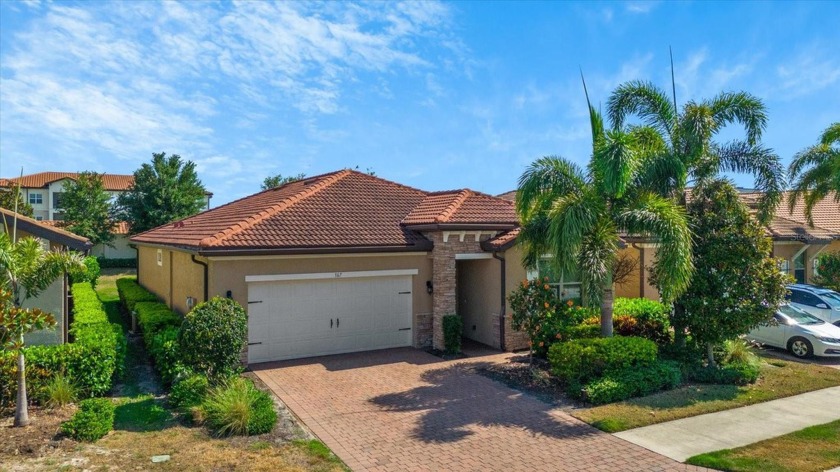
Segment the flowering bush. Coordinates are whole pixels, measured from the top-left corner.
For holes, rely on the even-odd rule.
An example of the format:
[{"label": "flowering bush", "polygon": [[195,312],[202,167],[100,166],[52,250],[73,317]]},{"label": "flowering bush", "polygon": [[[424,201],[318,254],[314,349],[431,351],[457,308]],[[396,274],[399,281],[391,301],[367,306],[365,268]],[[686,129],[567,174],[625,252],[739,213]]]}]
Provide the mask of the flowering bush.
[{"label": "flowering bush", "polygon": [[526,332],[529,336],[532,353],[540,357],[545,357],[550,345],[556,342],[582,337],[590,337],[588,328],[578,328],[582,321],[593,316],[600,316],[597,309],[585,308],[577,305],[571,300],[560,300],[553,289],[548,283],[548,278],[541,280],[523,281],[517,290],[513,291],[508,297],[512,310],[512,325],[514,329]]}]

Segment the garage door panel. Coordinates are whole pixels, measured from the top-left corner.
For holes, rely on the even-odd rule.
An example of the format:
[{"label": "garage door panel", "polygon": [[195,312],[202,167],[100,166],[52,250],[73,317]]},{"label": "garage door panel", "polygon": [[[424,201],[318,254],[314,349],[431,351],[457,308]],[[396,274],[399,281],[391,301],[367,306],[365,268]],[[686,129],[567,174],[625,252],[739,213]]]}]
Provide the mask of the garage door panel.
[{"label": "garage door panel", "polygon": [[263,282],[249,282],[249,301],[259,300],[263,303],[249,305],[249,343],[254,343],[249,348],[249,362],[259,362],[411,345],[411,331],[398,331],[411,326],[411,276],[406,276]]}]

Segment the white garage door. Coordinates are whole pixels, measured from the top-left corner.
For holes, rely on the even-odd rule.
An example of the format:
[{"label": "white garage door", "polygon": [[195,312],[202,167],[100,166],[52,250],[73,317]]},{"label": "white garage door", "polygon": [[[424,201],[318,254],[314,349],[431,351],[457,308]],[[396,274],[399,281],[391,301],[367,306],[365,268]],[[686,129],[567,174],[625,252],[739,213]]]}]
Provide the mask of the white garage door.
[{"label": "white garage door", "polygon": [[360,276],[354,277],[353,273],[342,273],[340,278],[325,279],[283,280],[258,281],[272,276],[248,276],[248,296],[249,334],[248,361],[253,363],[406,346],[412,345],[412,311],[411,276]]}]

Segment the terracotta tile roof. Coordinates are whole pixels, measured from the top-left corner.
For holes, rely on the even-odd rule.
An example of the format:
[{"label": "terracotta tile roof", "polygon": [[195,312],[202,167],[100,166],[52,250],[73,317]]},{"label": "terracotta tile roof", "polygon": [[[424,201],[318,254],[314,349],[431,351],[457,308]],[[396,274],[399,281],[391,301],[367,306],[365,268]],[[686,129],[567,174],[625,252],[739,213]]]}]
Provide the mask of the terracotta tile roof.
[{"label": "terracotta tile roof", "polygon": [[410,226],[418,222],[485,225],[491,226],[503,223],[511,227],[517,225],[512,203],[500,199],[468,190],[429,193],[352,170],[343,170],[297,181],[244,198],[174,223],[156,228],[132,237],[132,242],[170,245],[196,250],[206,254],[236,251],[252,251],[256,252],[326,250],[337,252],[350,249],[389,250],[429,250],[432,243]]},{"label": "terracotta tile roof", "polygon": [[[120,221],[121,222],[116,222],[113,230],[114,234],[119,235],[125,235],[129,234],[129,226],[128,222]],[[61,220],[43,220],[39,222],[43,223],[42,224],[56,228],[62,228],[65,222]]]},{"label": "terracotta tile roof", "polygon": [[502,233],[493,238],[486,240],[481,243],[482,248],[486,251],[500,251],[508,248],[515,244],[517,238],[520,232],[521,228],[515,228],[515,229]]},{"label": "terracotta tile roof", "polygon": [[[77,180],[79,173],[63,172],[42,172],[19,177],[0,180],[0,185],[4,186],[15,185],[20,182],[22,188],[42,188],[47,186],[51,183],[57,181],[67,178]],[[112,191],[123,191],[127,190],[133,185],[134,181],[133,175],[108,174],[102,174],[105,190]]]},{"label": "terracotta tile roof", "polygon": [[[840,238],[840,203],[835,202],[833,194],[819,202],[815,206],[812,213],[814,226],[812,227],[807,223],[802,198],[798,202],[791,213],[788,204],[791,192],[784,192],[782,200],[776,210],[775,216],[767,228],[768,234],[775,239],[792,239],[827,240]],[[760,194],[756,192],[745,192],[740,195],[741,199],[752,208],[757,204]]]},{"label": "terracotta tile roof", "polygon": [[[16,216],[18,229],[53,242],[59,243],[65,246],[82,251],[89,249],[92,245],[89,239],[80,236],[37,220],[19,214]],[[15,217],[15,212],[0,207],[0,226],[11,228],[14,223]]]},{"label": "terracotta tile roof", "polygon": [[403,219],[402,223],[408,226],[432,224],[487,224],[518,225],[518,219],[513,204],[506,200],[473,191],[468,189],[461,190],[430,193],[412,212]]}]

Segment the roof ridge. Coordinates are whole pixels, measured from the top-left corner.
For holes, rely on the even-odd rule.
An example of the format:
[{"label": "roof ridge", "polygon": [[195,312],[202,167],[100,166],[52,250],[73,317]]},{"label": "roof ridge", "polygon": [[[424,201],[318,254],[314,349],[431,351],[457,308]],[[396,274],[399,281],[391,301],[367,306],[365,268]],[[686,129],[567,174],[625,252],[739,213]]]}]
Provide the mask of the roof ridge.
[{"label": "roof ridge", "polygon": [[283,200],[260,212],[250,216],[226,229],[216,233],[199,241],[199,247],[207,247],[226,238],[243,231],[305,199],[332,185],[350,174],[350,170],[343,170],[330,174],[325,174],[321,181],[303,189],[299,192],[283,199]]},{"label": "roof ridge", "polygon": [[472,191],[468,189],[463,189],[458,192],[455,198],[439,215],[434,218],[437,223],[443,223],[449,220],[461,206],[464,202],[470,195]]}]

